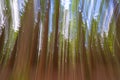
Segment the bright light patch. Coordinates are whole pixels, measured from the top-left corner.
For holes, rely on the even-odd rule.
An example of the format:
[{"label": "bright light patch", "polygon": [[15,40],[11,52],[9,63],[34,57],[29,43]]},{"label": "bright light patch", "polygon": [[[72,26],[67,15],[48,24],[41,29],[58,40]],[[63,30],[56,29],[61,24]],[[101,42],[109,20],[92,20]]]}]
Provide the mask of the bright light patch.
[{"label": "bright light patch", "polygon": [[2,33],[2,29],[4,26],[3,27],[4,23],[4,18],[5,20],[3,10],[5,10],[6,9],[4,5],[4,1],[2,0],[0,0],[0,37]]},{"label": "bright light patch", "polygon": [[18,4],[17,0],[15,0],[11,1],[10,5],[11,3],[11,7],[12,19],[12,25],[14,30],[17,31],[18,31],[19,27],[20,22],[19,24],[20,19],[19,21],[19,15]]},{"label": "bright light patch", "polygon": [[63,5],[65,10],[66,8],[68,11],[69,7],[69,6],[71,2],[70,0],[61,0],[62,7]]}]

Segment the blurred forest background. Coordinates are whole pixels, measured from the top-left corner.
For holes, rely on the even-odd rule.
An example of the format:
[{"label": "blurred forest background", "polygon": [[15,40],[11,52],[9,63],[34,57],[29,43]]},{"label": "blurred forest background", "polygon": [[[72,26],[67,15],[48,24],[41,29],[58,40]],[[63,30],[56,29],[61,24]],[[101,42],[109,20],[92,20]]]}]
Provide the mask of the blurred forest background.
[{"label": "blurred forest background", "polygon": [[0,80],[120,80],[120,0],[0,0]]}]

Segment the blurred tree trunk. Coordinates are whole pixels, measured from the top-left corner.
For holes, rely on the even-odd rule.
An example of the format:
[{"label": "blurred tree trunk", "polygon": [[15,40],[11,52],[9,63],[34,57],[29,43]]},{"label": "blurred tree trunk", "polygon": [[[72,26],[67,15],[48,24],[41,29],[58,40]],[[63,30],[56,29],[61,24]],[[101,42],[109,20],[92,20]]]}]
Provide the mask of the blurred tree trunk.
[{"label": "blurred tree trunk", "polygon": [[115,39],[114,46],[116,58],[119,60],[119,64],[120,62],[120,4],[116,2],[118,1],[116,0],[114,0],[114,17],[116,25],[115,32]]},{"label": "blurred tree trunk", "polygon": [[59,47],[58,49],[59,44],[58,40],[59,42],[59,11],[60,5],[59,7],[60,3],[60,0],[55,0],[55,14],[54,12],[55,16],[55,38],[54,47],[53,60],[53,80],[57,80],[58,78],[58,51]]},{"label": "blurred tree trunk", "polygon": [[31,46],[32,38],[34,36],[32,36],[34,28],[34,6],[33,8],[34,4],[33,0],[28,0],[28,2],[26,6],[24,15],[23,16],[20,29],[18,37],[18,41],[16,55],[14,67],[13,72],[13,80],[22,80],[20,79],[25,80],[29,78],[27,77],[29,68],[30,65],[28,65],[29,63],[30,53],[31,49],[30,51],[32,44]]},{"label": "blurred tree trunk", "polygon": [[48,0],[47,4],[46,2],[47,6],[45,13],[45,17],[43,18],[45,18],[43,24],[44,24],[43,31],[42,43],[42,47],[40,52],[40,56],[37,68],[36,80],[41,80],[39,79],[44,80],[45,79],[45,75],[46,63],[47,50],[48,42],[48,32],[49,20],[49,16],[50,4],[50,0]]}]

